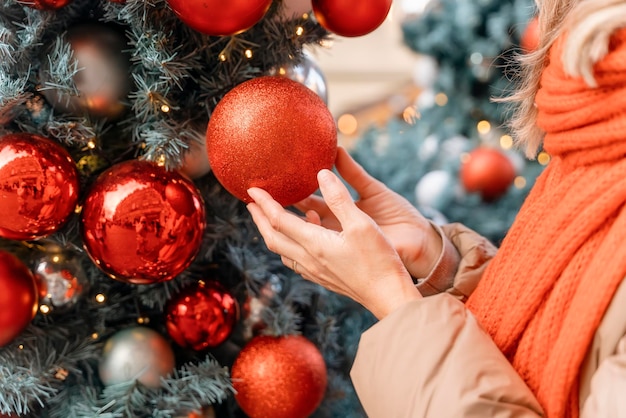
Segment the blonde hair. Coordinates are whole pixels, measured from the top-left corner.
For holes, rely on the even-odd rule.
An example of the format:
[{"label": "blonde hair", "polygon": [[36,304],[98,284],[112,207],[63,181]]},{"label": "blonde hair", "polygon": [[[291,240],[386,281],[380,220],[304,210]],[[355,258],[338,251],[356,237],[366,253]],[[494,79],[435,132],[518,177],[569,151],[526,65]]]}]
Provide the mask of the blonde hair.
[{"label": "blonde hair", "polygon": [[521,81],[515,94],[503,101],[514,103],[515,111],[509,125],[517,144],[525,146],[527,156],[534,157],[541,145],[544,133],[536,124],[537,110],[535,103],[535,96],[540,86],[541,74],[548,62],[548,52],[555,40],[563,33],[568,32],[562,59],[565,71],[574,77],[582,77],[591,88],[596,86],[592,66],[606,55],[611,34],[616,30],[626,26],[626,0],[537,0],[540,39],[537,50],[519,57],[521,68]]}]

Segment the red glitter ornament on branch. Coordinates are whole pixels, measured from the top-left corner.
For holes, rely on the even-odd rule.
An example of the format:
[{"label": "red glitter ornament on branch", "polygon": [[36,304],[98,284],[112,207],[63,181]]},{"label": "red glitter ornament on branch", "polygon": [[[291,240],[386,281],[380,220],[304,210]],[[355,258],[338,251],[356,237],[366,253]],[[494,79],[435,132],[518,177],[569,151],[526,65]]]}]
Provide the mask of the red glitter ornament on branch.
[{"label": "red glitter ornament on branch", "polygon": [[365,35],[373,31],[383,23],[387,16],[391,7],[392,0],[312,0],[312,6],[315,16],[322,27],[338,35],[346,37],[355,37]]},{"label": "red glitter ornament on branch", "polygon": [[259,336],[252,339],[240,352],[232,367],[231,374],[234,387],[236,391],[235,399],[246,414],[252,418],[306,418],[315,411],[323,399],[327,384],[327,370],[322,356],[317,347],[303,336]]},{"label": "red glitter ornament on branch", "polygon": [[209,120],[206,144],[210,165],[218,181],[232,194],[245,202],[252,201],[246,191],[251,187],[263,188],[285,207],[297,202],[313,193],[318,187],[316,175],[322,169],[333,168],[337,149],[337,133],[333,117],[321,98],[307,87],[291,79],[275,76],[264,76],[247,81],[230,90],[217,105]]},{"label": "red glitter ornament on branch", "polygon": [[485,201],[491,201],[496,199],[505,193],[513,182],[515,178],[516,174],[515,168],[510,158],[496,148],[480,147],[471,152],[467,158],[463,163],[460,170],[460,179],[465,189],[470,192],[479,192]]},{"label": "red glitter ornament on branch", "polygon": [[82,213],[82,232],[84,245],[89,255],[98,267],[110,276],[121,281],[137,284],[146,284],[160,282],[172,279],[190,265],[199,250],[205,226],[205,214],[203,201],[199,192],[192,183],[177,172],[169,171],[151,162],[134,160],[117,164],[101,174],[88,193]]}]

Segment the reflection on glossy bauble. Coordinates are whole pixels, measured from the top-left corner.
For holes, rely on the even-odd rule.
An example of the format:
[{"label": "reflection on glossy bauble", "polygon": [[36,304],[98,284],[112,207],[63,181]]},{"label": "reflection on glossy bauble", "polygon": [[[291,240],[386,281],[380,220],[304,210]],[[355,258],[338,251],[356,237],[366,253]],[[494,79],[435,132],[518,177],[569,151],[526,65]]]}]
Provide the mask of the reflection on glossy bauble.
[{"label": "reflection on glossy bauble", "polygon": [[87,289],[88,283],[85,273],[77,257],[72,256],[69,252],[51,252],[38,259],[35,263],[33,270],[36,279],[39,292],[39,303],[54,309],[63,308],[69,308],[75,305],[81,298]]},{"label": "reflection on glossy bauble", "polygon": [[31,272],[23,262],[9,252],[0,250],[0,347],[9,343],[23,331],[34,317],[37,311],[38,304],[37,291],[35,280]]},{"label": "reflection on glossy bauble", "polygon": [[135,284],[147,284],[170,280],[187,268],[198,252],[202,239],[205,226],[205,209],[200,193],[190,181],[181,175],[150,162],[134,160],[117,164],[101,174],[88,193],[82,212],[82,232],[85,249],[98,267],[114,279]]},{"label": "reflection on glossy bauble", "polygon": [[20,3],[33,8],[43,10],[54,10],[59,9],[71,3],[71,0],[21,0]]},{"label": "reflection on glossy bauble", "polygon": [[[123,51],[128,48],[124,34],[116,28],[98,23],[89,23],[71,27],[68,31],[66,37],[79,70],[74,77],[77,94],[69,94],[64,91],[45,84],[41,92],[54,108],[58,112],[81,116],[85,115],[112,120],[121,116],[126,109],[126,99],[131,87],[129,58]],[[44,81],[49,81],[44,71]]]},{"label": "reflection on glossy bauble", "polygon": [[75,164],[66,150],[58,143],[37,135],[25,133],[15,133],[0,137],[0,237],[18,240],[29,240],[49,235],[57,231],[65,222],[76,207],[79,190],[78,176]]},{"label": "reflection on glossy bauble", "polygon": [[298,82],[304,85],[314,92],[323,100],[326,105],[328,104],[328,92],[326,79],[321,69],[311,54],[305,52],[303,56],[302,62],[296,65],[291,65],[283,66],[270,70],[269,75],[274,75],[283,76]]},{"label": "reflection on glossy bauble", "polygon": [[164,337],[155,331],[145,327],[132,327],[118,332],[108,339],[104,346],[99,366],[99,376],[103,383],[107,386],[136,380],[151,388],[159,388],[161,384],[161,378],[166,377],[173,372],[175,364],[175,358],[171,347]]},{"label": "reflection on glossy bauble", "polygon": [[188,347],[194,350],[202,350],[206,348],[218,346],[229,337],[238,318],[239,311],[237,301],[225,288],[215,281],[203,281],[185,288],[171,299],[166,307],[166,325],[168,333],[177,344],[183,347]]}]

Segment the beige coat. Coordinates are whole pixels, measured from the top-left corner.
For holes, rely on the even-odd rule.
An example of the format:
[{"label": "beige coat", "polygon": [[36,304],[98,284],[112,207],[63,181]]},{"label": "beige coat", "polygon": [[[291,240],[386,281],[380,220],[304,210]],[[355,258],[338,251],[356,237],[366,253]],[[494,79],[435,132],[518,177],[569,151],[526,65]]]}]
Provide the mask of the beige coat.
[{"label": "beige coat", "polygon": [[[484,269],[497,250],[494,246],[474,232],[459,224],[450,224],[438,229],[445,237],[444,249],[437,266],[428,278],[418,282],[418,289],[427,297],[406,304],[373,326],[362,335],[351,375],[358,395],[369,417],[381,418],[536,417],[544,416],[541,408],[531,391],[463,304],[476,286]],[[581,418],[626,417],[626,279],[619,288],[598,329],[582,367],[579,386]]]}]

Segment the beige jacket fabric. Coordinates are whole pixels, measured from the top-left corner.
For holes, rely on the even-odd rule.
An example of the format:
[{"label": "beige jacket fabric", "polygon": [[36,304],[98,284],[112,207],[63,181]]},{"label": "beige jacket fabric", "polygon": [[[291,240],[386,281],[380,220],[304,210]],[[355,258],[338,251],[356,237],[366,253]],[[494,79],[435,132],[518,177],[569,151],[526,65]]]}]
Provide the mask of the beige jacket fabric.
[{"label": "beige jacket fabric", "polygon": [[[429,277],[418,281],[417,286],[426,297],[406,304],[373,326],[362,335],[351,375],[357,393],[368,416],[372,418],[430,417],[437,418],[484,417],[544,417],[541,407],[528,387],[463,304],[474,289],[496,248],[484,238],[459,223],[436,228],[444,238],[444,248],[437,265]],[[619,288],[596,333],[581,370],[579,386],[581,418],[626,417],[626,279]]]}]

